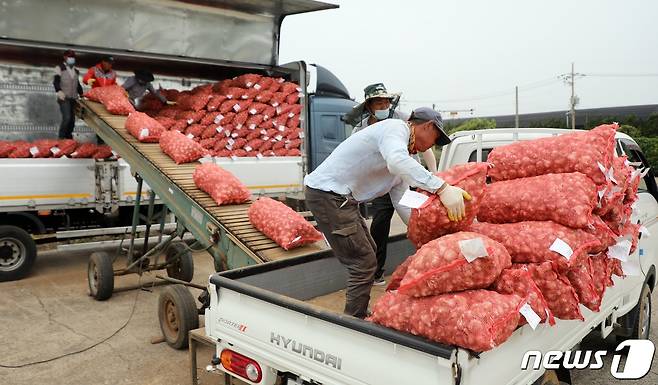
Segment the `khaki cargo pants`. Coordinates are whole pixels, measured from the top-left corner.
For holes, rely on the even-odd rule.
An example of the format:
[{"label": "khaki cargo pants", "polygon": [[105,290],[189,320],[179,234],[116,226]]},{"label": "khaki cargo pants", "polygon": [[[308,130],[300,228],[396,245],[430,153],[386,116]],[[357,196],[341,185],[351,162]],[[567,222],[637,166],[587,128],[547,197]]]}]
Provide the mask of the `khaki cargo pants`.
[{"label": "khaki cargo pants", "polygon": [[360,318],[366,318],[370,294],[377,268],[376,245],[370,234],[364,219],[360,214],[358,204],[353,198],[348,198],[332,193],[306,187],[305,198],[308,209],[312,212],[320,230],[324,234],[333,250],[334,254],[346,268],[348,272],[346,302],[344,313]]}]

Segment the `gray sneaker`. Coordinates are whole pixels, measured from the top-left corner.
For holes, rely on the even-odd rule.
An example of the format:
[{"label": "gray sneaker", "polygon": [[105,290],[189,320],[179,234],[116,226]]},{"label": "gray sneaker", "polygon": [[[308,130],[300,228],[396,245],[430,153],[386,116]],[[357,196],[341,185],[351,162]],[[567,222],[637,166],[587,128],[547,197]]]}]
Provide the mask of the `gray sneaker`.
[{"label": "gray sneaker", "polygon": [[380,278],[375,278],[374,282],[373,283],[374,286],[382,286],[386,285],[386,282],[384,278],[382,277],[378,277]]}]

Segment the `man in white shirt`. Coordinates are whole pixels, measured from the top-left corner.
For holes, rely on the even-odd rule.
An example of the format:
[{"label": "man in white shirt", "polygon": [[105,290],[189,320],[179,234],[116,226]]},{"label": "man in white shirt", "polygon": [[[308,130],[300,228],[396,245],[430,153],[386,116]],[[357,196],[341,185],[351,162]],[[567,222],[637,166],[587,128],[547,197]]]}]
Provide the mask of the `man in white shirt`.
[{"label": "man in white shirt", "polygon": [[338,259],[347,268],[349,276],[344,313],[361,318],[366,317],[371,288],[377,268],[376,245],[358,208],[359,203],[366,202],[388,193],[397,212],[406,224],[410,215],[410,208],[398,205],[399,200],[410,185],[437,194],[445,207],[451,220],[460,220],[465,216],[464,199],[470,199],[468,193],[457,187],[448,184],[422,167],[411,155],[428,149],[435,144],[443,146],[451,141],[443,130],[443,122],[440,114],[429,108],[422,107],[413,111],[408,121],[389,119],[373,124],[349,137],[336,148],[323,163],[305,178],[305,196],[307,205]]},{"label": "man in white shirt", "polygon": [[[392,103],[401,94],[389,93],[383,83],[376,83],[367,86],[364,90],[364,102],[354,107],[358,111],[363,111],[360,116],[367,115],[353,128],[352,135],[373,124],[389,118],[406,120],[409,116],[394,109],[391,112]],[[395,210],[388,193],[371,200],[371,206],[372,220],[370,226],[370,233],[376,245],[377,270],[375,276],[374,285],[385,285],[384,274],[384,267],[386,260],[391,221]],[[433,150],[430,148],[421,153],[428,169],[432,173],[437,173],[437,167],[436,160]]]}]

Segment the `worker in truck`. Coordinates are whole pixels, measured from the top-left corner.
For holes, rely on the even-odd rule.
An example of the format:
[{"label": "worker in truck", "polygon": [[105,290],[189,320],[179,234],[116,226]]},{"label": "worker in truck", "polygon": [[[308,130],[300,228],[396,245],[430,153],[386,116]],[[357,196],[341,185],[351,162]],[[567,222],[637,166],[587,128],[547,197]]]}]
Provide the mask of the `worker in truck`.
[{"label": "worker in truck", "polygon": [[366,317],[372,286],[377,268],[376,245],[359,210],[359,204],[390,193],[392,204],[405,223],[409,220],[410,209],[398,204],[402,196],[411,185],[436,194],[447,210],[450,220],[457,221],[465,217],[464,199],[471,200],[470,195],[465,191],[449,184],[428,171],[412,158],[412,154],[425,151],[435,144],[443,146],[451,141],[443,129],[443,122],[440,114],[432,109],[423,107],[413,111],[408,121],[389,119],[375,123],[352,135],[335,148],[326,160],[304,179],[306,205],[313,214],[320,230],[325,236],[338,260],[346,267],[348,274],[345,313],[360,318]]},{"label": "worker in truck", "polygon": [[93,67],[90,67],[83,78],[83,83],[93,88],[114,85],[116,84],[116,74],[112,67],[115,59],[111,56],[106,56],[101,59],[101,61]]},{"label": "worker in truck", "polygon": [[75,66],[76,53],[72,50],[68,50],[63,54],[64,61],[55,67],[55,73],[53,83],[62,117],[59,129],[58,137],[61,139],[72,139],[72,135],[75,124],[75,115],[74,111],[75,101],[83,92],[82,87],[79,81],[79,71]]},{"label": "worker in truck", "polygon": [[[384,272],[391,221],[395,210],[388,193],[372,200],[372,221],[370,227],[370,233],[376,245],[377,269],[375,277],[374,285],[385,285]],[[400,95],[388,93],[383,83],[376,83],[367,86],[364,90],[364,102],[353,108],[364,111],[360,116],[366,115],[353,129],[353,134],[377,122],[390,118],[406,120],[402,113],[391,106],[393,102]],[[437,173],[437,163],[433,150],[430,148],[422,153],[426,165],[430,172]]]},{"label": "worker in truck", "polygon": [[129,99],[136,109],[140,110],[140,103],[147,91],[156,96],[163,104],[167,104],[167,99],[156,90],[153,87],[151,83],[155,78],[151,72],[144,70],[136,70],[133,76],[129,77],[122,85],[128,94]]}]

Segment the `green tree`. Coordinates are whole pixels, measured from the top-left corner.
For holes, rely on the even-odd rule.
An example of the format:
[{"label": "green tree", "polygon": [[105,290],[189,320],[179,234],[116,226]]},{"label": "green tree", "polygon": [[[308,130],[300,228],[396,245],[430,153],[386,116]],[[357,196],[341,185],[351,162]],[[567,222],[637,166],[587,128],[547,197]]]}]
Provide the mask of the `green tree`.
[{"label": "green tree", "polygon": [[467,131],[485,129],[489,129],[496,128],[496,121],[493,119],[478,118],[474,118],[466,121],[458,125],[454,126],[450,126],[446,127],[448,134],[451,134],[460,131]]},{"label": "green tree", "polygon": [[651,167],[655,170],[657,170],[658,164],[658,138],[636,137],[635,140],[641,148]]}]

